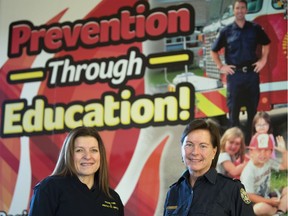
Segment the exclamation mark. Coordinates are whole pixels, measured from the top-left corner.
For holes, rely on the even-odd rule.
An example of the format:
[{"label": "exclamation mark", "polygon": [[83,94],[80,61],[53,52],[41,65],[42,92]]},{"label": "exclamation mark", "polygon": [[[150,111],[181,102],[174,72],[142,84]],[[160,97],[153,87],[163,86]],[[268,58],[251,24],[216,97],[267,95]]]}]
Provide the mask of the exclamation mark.
[{"label": "exclamation mark", "polygon": [[191,95],[191,91],[189,87],[187,86],[180,86],[179,89],[179,106],[180,108],[179,117],[182,121],[186,121],[187,120],[190,118]]}]

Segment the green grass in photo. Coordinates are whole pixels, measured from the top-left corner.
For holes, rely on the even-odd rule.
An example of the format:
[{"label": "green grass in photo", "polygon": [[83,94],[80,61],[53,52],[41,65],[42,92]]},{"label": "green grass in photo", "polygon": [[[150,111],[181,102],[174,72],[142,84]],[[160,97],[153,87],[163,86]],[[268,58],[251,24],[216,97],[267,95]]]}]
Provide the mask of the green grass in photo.
[{"label": "green grass in photo", "polygon": [[273,170],[271,176],[271,191],[275,190],[273,189],[277,189],[279,190],[283,188],[284,187],[288,186],[287,177],[288,177],[287,172],[286,170],[280,171],[278,172]]}]

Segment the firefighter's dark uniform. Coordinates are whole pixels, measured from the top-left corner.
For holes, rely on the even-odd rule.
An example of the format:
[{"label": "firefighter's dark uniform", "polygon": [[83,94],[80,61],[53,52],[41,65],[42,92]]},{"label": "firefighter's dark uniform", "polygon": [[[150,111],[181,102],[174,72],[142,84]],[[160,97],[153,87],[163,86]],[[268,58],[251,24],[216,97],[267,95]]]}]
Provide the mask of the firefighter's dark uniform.
[{"label": "firefighter's dark uniform", "polygon": [[174,215],[181,216],[195,216],[199,215],[206,216],[249,216],[254,215],[252,204],[247,195],[243,186],[239,180],[236,180],[217,173],[215,169],[211,168],[204,176],[198,178],[193,188],[191,186],[189,182],[189,171],[187,170],[177,182],[171,186],[167,194],[164,209],[164,216]]},{"label": "firefighter's dark uniform", "polygon": [[100,190],[98,185],[96,185],[90,189],[76,177],[65,176],[49,176],[40,183],[35,186],[34,190],[34,194],[31,201],[29,216],[88,216],[92,215],[107,216],[124,216],[124,208],[121,200],[118,194],[114,190],[110,189],[110,193],[112,197],[108,197]]},{"label": "firefighter's dark uniform", "polygon": [[241,106],[246,106],[248,118],[247,125],[247,132],[251,131],[252,122],[258,106],[260,89],[259,88],[259,74],[255,72],[252,64],[258,60],[257,53],[257,45],[268,45],[271,41],[260,25],[247,21],[246,20],[244,27],[240,28],[235,22],[226,26],[221,30],[219,35],[212,45],[211,50],[217,52],[224,47],[225,49],[225,63],[228,65],[232,65],[236,66],[235,73],[232,75],[227,75],[227,104],[229,111],[229,116],[230,126],[240,126],[239,117]]}]

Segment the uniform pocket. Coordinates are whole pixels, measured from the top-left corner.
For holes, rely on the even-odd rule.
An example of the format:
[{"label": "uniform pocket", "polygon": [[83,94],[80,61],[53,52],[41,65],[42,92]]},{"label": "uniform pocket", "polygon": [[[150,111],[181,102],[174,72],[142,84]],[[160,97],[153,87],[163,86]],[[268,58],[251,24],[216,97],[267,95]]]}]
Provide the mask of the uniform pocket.
[{"label": "uniform pocket", "polygon": [[233,53],[239,50],[239,44],[241,44],[240,34],[238,32],[232,35],[228,38],[227,39],[227,48],[228,48],[227,52],[232,53]]}]

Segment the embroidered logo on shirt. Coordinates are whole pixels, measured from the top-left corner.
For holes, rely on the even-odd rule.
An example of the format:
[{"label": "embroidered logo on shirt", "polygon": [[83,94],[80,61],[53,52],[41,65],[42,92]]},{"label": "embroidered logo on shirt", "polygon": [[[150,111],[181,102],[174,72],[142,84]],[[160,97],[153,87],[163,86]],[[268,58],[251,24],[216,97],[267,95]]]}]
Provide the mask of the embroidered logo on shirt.
[{"label": "embroidered logo on shirt", "polygon": [[102,208],[103,207],[114,209],[119,210],[119,208],[117,206],[116,202],[103,201],[105,202],[102,204]]},{"label": "embroidered logo on shirt", "polygon": [[251,202],[251,201],[248,196],[246,192],[242,187],[240,190],[241,197],[243,201],[247,204],[250,204]]}]

